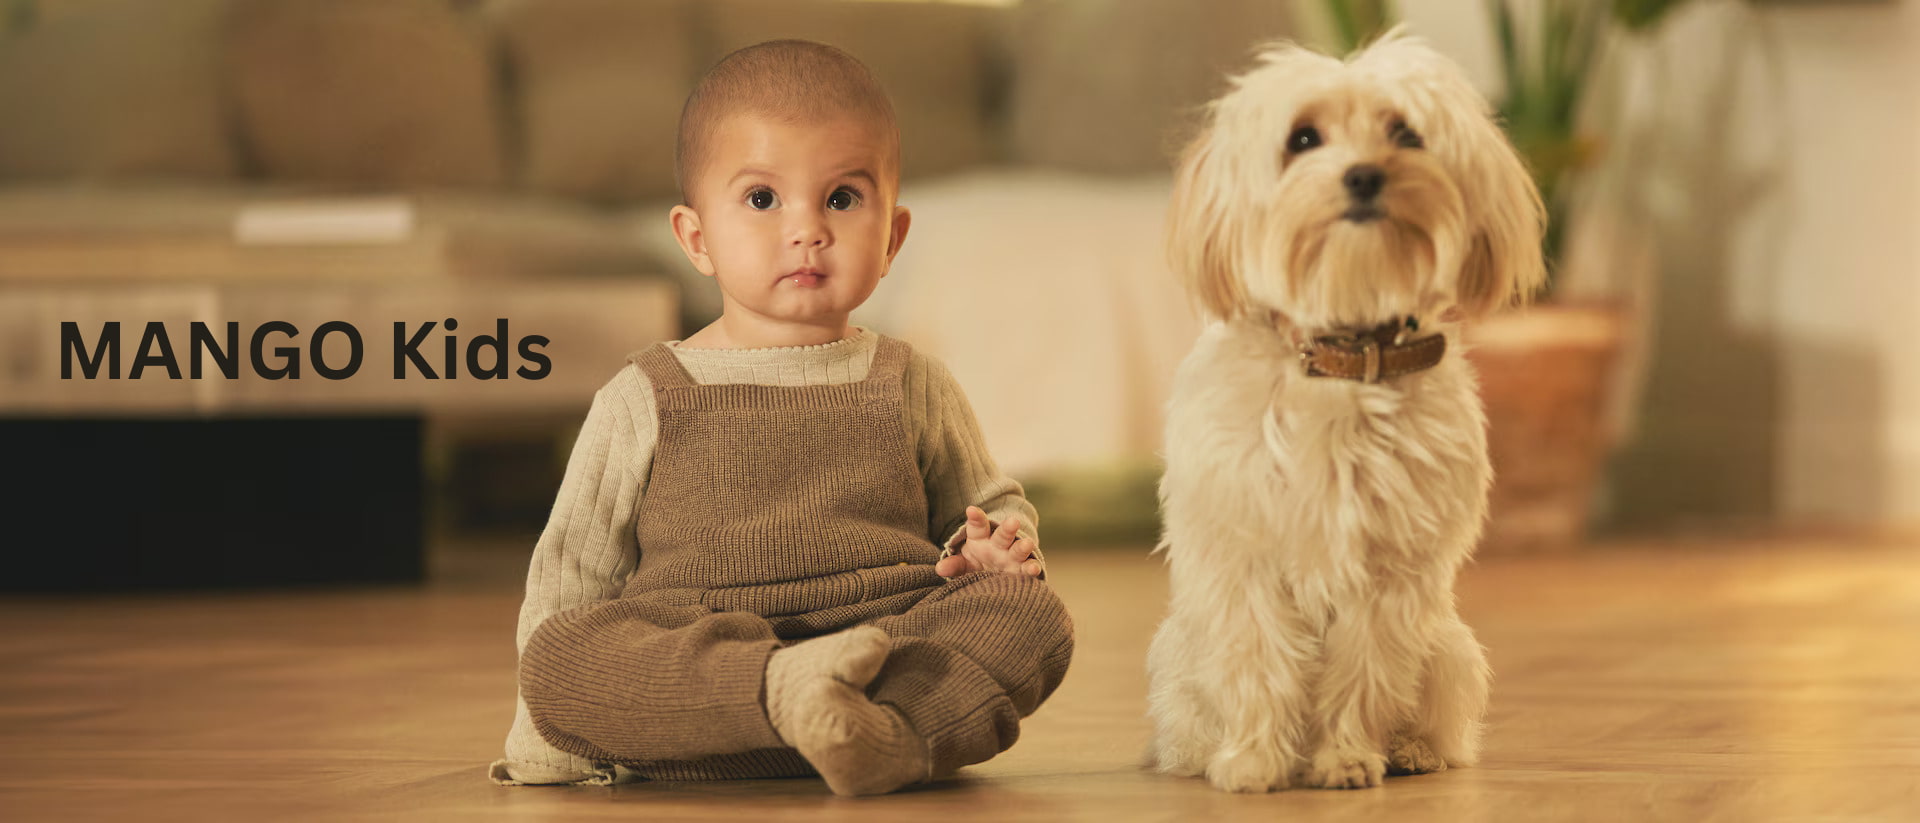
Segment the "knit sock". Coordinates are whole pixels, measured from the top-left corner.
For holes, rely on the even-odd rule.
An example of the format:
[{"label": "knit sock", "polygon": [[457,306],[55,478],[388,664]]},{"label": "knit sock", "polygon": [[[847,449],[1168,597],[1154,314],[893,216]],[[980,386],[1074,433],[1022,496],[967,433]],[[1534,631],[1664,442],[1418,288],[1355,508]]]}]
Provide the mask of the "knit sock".
[{"label": "knit sock", "polygon": [[875,627],[861,626],[778,650],[769,659],[766,675],[766,697],[769,720],[784,742],[800,752],[837,794],[845,796],[882,794],[928,778],[930,763],[926,745],[894,708],[870,702],[863,691],[884,664],[890,647],[888,636]]}]

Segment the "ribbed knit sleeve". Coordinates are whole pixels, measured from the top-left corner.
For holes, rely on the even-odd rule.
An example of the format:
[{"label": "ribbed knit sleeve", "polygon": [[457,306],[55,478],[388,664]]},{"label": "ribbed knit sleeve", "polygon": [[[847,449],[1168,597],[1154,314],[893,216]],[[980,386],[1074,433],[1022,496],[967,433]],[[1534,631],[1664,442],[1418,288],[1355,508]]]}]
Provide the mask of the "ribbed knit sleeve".
[{"label": "ribbed knit sleeve", "polygon": [[[517,628],[516,648],[523,652],[528,638],[543,621],[558,612],[617,597],[638,561],[635,521],[657,434],[651,386],[639,370],[630,364],[597,393],[573,448],[553,509],[533,553]],[[524,700],[516,698],[516,714],[505,745],[505,758],[492,764],[489,774],[495,782],[505,785],[564,783],[606,784],[614,781],[616,772],[610,765],[578,758],[550,747],[534,728]]]},{"label": "ribbed knit sleeve", "polygon": [[955,539],[963,539],[966,507],[979,506],[996,525],[1017,514],[1022,525],[1019,534],[1038,541],[1037,514],[1018,482],[1001,471],[990,453],[968,399],[943,363],[916,350],[905,369],[904,382],[908,435],[919,443],[919,464],[925,483],[929,508],[928,538],[943,546],[955,546]]}]

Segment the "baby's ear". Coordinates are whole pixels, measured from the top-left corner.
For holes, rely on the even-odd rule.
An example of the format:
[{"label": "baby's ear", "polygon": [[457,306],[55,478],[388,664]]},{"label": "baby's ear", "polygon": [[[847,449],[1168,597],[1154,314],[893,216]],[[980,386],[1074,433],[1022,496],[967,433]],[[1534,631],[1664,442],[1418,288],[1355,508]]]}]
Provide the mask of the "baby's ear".
[{"label": "baby's ear", "polygon": [[707,252],[700,220],[697,212],[687,205],[677,205],[670,211],[669,218],[672,230],[677,241],[683,252],[699,272],[706,276],[715,276],[715,271],[711,259]]},{"label": "baby's ear", "polygon": [[904,206],[895,206],[892,216],[887,258],[890,264],[905,242],[911,222],[911,215],[909,209]]}]

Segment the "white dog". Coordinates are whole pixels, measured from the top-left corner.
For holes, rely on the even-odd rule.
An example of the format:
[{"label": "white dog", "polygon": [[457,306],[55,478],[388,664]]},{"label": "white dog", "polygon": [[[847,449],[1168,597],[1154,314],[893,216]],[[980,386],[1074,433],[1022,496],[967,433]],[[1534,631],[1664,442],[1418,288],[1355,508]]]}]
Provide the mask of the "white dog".
[{"label": "white dog", "polygon": [[1524,166],[1458,67],[1418,40],[1393,33],[1345,62],[1289,45],[1273,46],[1210,107],[1207,127],[1186,152],[1177,181],[1168,238],[1174,266],[1212,320],[1181,367],[1169,410],[1162,498],[1172,603],[1149,651],[1154,767],[1170,774],[1207,777],[1220,790],[1265,791],[1295,784],[1329,788],[1376,787],[1386,773],[1422,773],[1475,762],[1491,674],[1482,648],[1456,613],[1452,583],[1481,533],[1491,475],[1476,379],[1457,342],[1458,323],[1523,299],[1542,283],[1542,204]]}]

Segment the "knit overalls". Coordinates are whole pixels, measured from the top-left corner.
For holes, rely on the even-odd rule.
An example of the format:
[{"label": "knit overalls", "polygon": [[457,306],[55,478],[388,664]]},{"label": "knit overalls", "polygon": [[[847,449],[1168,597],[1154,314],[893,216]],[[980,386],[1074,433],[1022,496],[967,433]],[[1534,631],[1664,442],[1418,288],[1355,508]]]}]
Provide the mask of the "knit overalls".
[{"label": "knit overalls", "polygon": [[622,765],[650,779],[687,780],[810,775],[813,769],[772,730],[764,706],[763,682],[768,655],[787,643],[869,622],[893,638],[888,661],[867,692],[874,702],[896,707],[927,744],[934,777],[987,759],[1013,745],[1019,724],[1060,683],[1072,653],[1072,631],[1066,612],[1046,583],[1014,574],[973,574],[947,581],[932,571],[940,550],[930,536],[925,488],[904,422],[901,376],[911,350],[902,341],[882,337],[865,380],[832,386],[697,385],[663,343],[633,357],[653,385],[660,430],[636,525],[641,557],[620,598],[553,615],[530,636],[521,660],[521,688],[537,730],[554,747],[581,757]]}]

